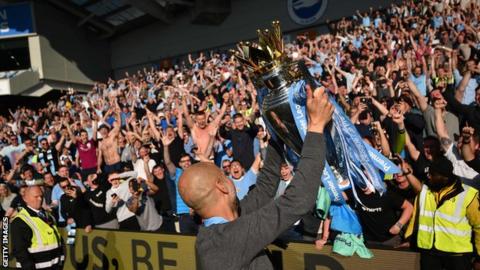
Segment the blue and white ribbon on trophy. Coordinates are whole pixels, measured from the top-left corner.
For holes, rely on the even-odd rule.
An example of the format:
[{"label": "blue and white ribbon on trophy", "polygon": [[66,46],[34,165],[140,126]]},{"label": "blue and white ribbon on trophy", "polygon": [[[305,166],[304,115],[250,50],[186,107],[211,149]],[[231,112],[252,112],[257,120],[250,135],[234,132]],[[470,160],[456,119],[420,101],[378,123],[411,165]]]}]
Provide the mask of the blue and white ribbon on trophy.
[{"label": "blue and white ribbon on trophy", "polygon": [[[335,157],[327,159],[326,165],[321,180],[328,193],[333,204],[345,204],[342,194],[343,189],[339,185],[339,181],[348,180],[351,187],[357,186],[363,189],[368,188],[383,194],[386,189],[380,171],[386,174],[392,174],[400,172],[398,167],[372,147],[364,142],[354,126],[331,95],[329,98],[334,107],[334,112],[332,118],[333,122],[329,131],[325,133],[327,144],[327,157]],[[288,91],[291,110],[300,135],[304,140],[307,130],[306,93],[305,87],[306,82],[302,79],[291,84]],[[296,165],[298,158],[292,151],[287,149],[287,157],[292,164]],[[355,193],[355,188],[352,189],[357,201],[361,203]],[[338,173],[336,175],[330,166],[332,165]],[[329,164],[328,162],[333,160],[335,164]],[[259,98],[261,99],[262,95],[260,90]],[[267,121],[267,127],[272,131]],[[274,132],[271,132],[274,139],[275,137]],[[260,100],[258,104],[262,104]]]}]

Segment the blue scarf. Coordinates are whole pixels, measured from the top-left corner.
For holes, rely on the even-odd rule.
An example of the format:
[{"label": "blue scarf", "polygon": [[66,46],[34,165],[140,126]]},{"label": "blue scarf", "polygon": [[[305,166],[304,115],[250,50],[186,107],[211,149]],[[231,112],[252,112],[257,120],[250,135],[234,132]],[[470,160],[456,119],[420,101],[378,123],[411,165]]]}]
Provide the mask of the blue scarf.
[{"label": "blue scarf", "polygon": [[[342,196],[335,195],[342,192],[330,167],[331,164],[337,169],[338,175],[344,179],[348,179],[351,185],[356,185],[362,188],[368,187],[367,180],[381,195],[385,192],[386,188],[379,170],[387,174],[399,173],[398,167],[388,159],[379,153],[372,147],[365,143],[350,120],[343,111],[331,95],[329,98],[334,107],[334,111],[332,119],[332,124],[329,130],[325,132],[327,147],[327,162],[323,173],[322,182],[329,192],[331,198],[333,203],[344,203]],[[289,91],[289,98],[292,112],[300,134],[304,139],[307,129],[306,98],[305,81],[299,80],[291,85]]]}]

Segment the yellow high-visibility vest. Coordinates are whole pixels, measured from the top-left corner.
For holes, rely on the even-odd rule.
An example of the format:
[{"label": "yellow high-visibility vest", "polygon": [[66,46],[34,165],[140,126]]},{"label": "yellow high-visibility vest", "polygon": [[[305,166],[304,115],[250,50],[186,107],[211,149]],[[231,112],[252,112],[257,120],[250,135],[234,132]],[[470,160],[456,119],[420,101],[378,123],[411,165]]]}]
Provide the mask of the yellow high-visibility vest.
[{"label": "yellow high-visibility vest", "polygon": [[[15,217],[21,219],[29,226],[32,231],[31,245],[28,249],[34,260],[36,269],[48,268],[58,264],[64,260],[64,256],[62,252],[62,248],[60,234],[57,227],[54,225],[50,226],[40,218],[36,216],[32,216],[27,210],[21,209]],[[42,255],[40,254],[46,251],[55,251],[42,254],[48,254],[48,256]],[[21,264],[18,261],[16,266],[21,268]]]},{"label": "yellow high-visibility vest", "polygon": [[464,190],[456,196],[444,201],[442,205],[438,208],[435,198],[435,196],[427,186],[423,185],[422,189],[419,196],[419,213],[417,243],[418,247],[424,249],[432,249],[432,247],[440,251],[456,253],[466,253],[474,251],[471,241],[472,229],[467,219],[466,214],[467,207],[475,197],[478,192],[477,190],[468,186],[461,184]]}]

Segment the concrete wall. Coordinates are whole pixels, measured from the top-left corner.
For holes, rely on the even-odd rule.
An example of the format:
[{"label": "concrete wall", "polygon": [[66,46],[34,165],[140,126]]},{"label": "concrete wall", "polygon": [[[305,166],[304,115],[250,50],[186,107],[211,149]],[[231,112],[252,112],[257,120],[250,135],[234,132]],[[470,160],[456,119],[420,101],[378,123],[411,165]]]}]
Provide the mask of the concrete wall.
[{"label": "concrete wall", "polygon": [[41,50],[41,46],[40,42],[41,36],[36,35],[34,36],[29,36],[28,39],[28,43],[30,58],[31,69],[37,71],[39,75],[40,78],[44,78],[43,69]]},{"label": "concrete wall", "polygon": [[10,93],[10,83],[9,79],[0,79],[0,96],[3,95],[9,95]]},{"label": "concrete wall", "polygon": [[[255,38],[256,29],[268,27],[273,20],[280,20],[284,31],[293,31],[304,27],[293,22],[288,15],[287,1],[283,0],[232,0],[232,12],[222,24],[217,26],[192,25],[188,16],[177,18],[171,26],[159,22],[136,30],[115,38],[111,42],[111,58],[112,68],[116,74],[121,74],[126,70],[133,68],[138,68],[138,65],[156,61],[160,59],[197,51],[202,48],[210,48],[233,44],[240,40],[246,40]],[[356,10],[367,10],[370,6],[377,7],[381,6],[385,7],[395,1],[391,0],[329,0],[328,5],[323,17],[314,24],[324,23],[327,19],[333,20],[353,15]]]},{"label": "concrete wall", "polygon": [[0,79],[0,95],[17,95],[30,88],[38,84],[39,82],[39,75],[37,71],[29,70],[21,70],[14,76],[10,78]]},{"label": "concrete wall", "polygon": [[77,26],[80,19],[54,7],[46,1],[34,1],[34,9],[36,28],[38,36],[29,40],[30,45],[36,50],[31,50],[32,68],[41,67],[40,71],[41,79],[70,82],[84,84],[91,84],[93,80],[105,81],[111,70],[109,45],[107,40],[100,40],[95,34],[90,32],[84,28]]},{"label": "concrete wall", "polygon": [[22,72],[14,77],[10,79],[10,94],[14,94],[15,95],[19,94],[33,86],[34,86],[38,83],[39,79],[39,73],[36,71],[32,70],[28,70]]}]

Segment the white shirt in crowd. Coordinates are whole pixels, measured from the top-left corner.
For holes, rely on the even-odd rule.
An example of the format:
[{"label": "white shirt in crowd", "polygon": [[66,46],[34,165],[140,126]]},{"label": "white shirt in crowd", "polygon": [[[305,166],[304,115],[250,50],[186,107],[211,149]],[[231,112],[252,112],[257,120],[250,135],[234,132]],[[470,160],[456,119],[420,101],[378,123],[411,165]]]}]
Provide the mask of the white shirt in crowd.
[{"label": "white shirt in crowd", "polygon": [[466,164],[458,150],[458,148],[452,143],[445,153],[445,157],[452,162],[453,167],[454,169],[453,173],[458,176],[464,178],[471,179],[475,178],[478,174],[476,171]]},{"label": "white shirt in crowd", "polygon": [[128,184],[130,180],[126,180],[121,183],[118,187],[113,187],[106,192],[106,198],[105,209],[107,213],[110,213],[115,206],[112,201],[112,195],[115,194],[124,202],[117,203],[122,205],[116,210],[117,221],[121,222],[136,215],[128,209],[125,202],[130,198],[131,194],[129,190],[129,184]]},{"label": "white shirt in crowd", "polygon": [[[134,170],[137,174],[137,177],[147,180],[147,174],[145,170],[145,163],[143,159],[137,159],[137,160],[134,164]],[[152,159],[151,158],[148,162],[148,166],[150,170],[150,174],[152,171],[154,166],[156,166],[156,162]]]}]

